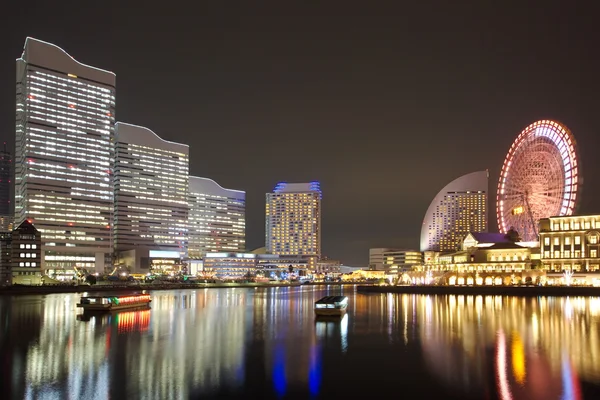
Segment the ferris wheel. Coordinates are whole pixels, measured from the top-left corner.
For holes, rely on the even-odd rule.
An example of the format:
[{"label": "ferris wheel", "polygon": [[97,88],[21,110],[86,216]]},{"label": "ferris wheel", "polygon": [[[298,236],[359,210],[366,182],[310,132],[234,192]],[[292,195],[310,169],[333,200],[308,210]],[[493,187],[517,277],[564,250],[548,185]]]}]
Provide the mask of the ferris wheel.
[{"label": "ferris wheel", "polygon": [[575,208],[578,191],[581,187],[581,176],[574,137],[568,128],[562,124],[551,120],[540,120],[526,127],[515,140],[510,148],[503,165],[498,184],[496,208],[499,231],[505,233],[512,228],[518,231],[523,241],[537,241],[537,224],[541,218],[572,215]]}]

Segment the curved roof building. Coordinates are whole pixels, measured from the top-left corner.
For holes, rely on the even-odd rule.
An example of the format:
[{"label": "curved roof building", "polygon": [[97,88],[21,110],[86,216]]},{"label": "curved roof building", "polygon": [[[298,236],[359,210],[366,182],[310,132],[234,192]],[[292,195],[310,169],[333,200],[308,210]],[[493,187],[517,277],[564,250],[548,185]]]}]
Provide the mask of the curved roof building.
[{"label": "curved roof building", "polygon": [[48,275],[57,272],[70,278],[75,268],[104,272],[105,265],[112,260],[113,187],[111,180],[113,165],[113,151],[116,80],[114,73],[83,64],[56,45],[29,37],[27,37],[21,57],[16,62],[16,109],[15,132],[15,226],[26,220],[31,221],[42,234],[42,267]]},{"label": "curved roof building", "polygon": [[487,208],[488,196],[488,184],[489,172],[485,170],[464,175],[452,181],[441,190],[432,201],[424,217],[421,233],[420,247],[421,251],[439,251],[444,252],[460,250],[463,239],[470,231],[483,232],[488,230]]},{"label": "curved roof building", "polygon": [[188,254],[191,259],[203,258],[207,252],[243,252],[245,248],[245,192],[240,190],[226,189],[213,180],[208,178],[189,176],[189,205],[190,209],[189,220],[189,245]]},{"label": "curved roof building", "polygon": [[177,252],[185,257],[187,246],[189,172],[189,145],[166,141],[149,129],[141,126],[119,122],[115,124],[115,140],[116,144],[114,177],[115,197],[114,238],[117,252],[144,248],[152,250]]}]

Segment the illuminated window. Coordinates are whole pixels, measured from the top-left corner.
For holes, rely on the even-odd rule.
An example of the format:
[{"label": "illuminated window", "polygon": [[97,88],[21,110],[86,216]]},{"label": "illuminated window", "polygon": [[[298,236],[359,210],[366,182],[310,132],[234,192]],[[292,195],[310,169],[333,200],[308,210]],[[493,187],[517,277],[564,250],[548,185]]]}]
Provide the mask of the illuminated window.
[{"label": "illuminated window", "polygon": [[595,235],[593,235],[589,237],[589,240],[590,244],[597,244],[598,242],[598,237]]},{"label": "illuminated window", "polygon": [[574,239],[574,244],[576,245],[580,245],[581,243],[581,237],[579,236],[575,236]]},{"label": "illuminated window", "polygon": [[20,244],[20,249],[24,249],[25,247],[25,245],[24,244]]},{"label": "illuminated window", "polygon": [[545,237],[544,240],[544,245],[549,246],[550,244],[550,239],[549,237]]},{"label": "illuminated window", "polygon": [[565,245],[571,245],[571,238],[569,237],[565,237]]},{"label": "illuminated window", "polygon": [[597,250],[595,249],[591,249],[590,252],[590,257],[595,258],[597,258]]},{"label": "illuminated window", "polygon": [[560,245],[560,241],[558,237],[555,237],[554,240],[554,245],[556,246]]}]

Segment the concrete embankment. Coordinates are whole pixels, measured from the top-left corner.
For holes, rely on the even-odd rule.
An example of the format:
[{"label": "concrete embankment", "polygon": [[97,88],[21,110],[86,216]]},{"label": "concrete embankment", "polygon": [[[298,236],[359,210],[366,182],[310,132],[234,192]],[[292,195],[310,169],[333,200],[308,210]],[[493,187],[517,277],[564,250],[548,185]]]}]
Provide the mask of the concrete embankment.
[{"label": "concrete embankment", "polygon": [[112,293],[125,292],[164,290],[194,289],[215,288],[252,288],[257,287],[261,288],[278,287],[290,287],[301,286],[297,283],[282,284],[260,283],[196,283],[192,284],[150,284],[128,285],[106,285],[100,284],[91,286],[87,285],[71,286],[66,285],[46,286],[11,286],[0,289],[0,295],[31,295],[61,293],[80,293],[84,292],[95,293],[102,293],[107,292]]},{"label": "concrete embankment", "polygon": [[494,295],[517,296],[533,297],[542,296],[600,296],[600,287],[554,286],[427,286],[357,286],[357,292],[362,293],[387,293],[410,294],[460,295]]}]

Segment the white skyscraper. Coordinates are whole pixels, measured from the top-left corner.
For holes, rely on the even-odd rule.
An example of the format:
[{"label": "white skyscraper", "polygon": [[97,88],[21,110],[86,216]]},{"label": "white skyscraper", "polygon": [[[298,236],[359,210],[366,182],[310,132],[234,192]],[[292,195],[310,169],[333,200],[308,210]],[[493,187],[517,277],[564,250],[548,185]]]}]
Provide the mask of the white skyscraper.
[{"label": "white skyscraper", "polygon": [[116,78],[114,73],[79,63],[63,50],[55,45],[27,37],[21,58],[17,59],[16,90],[15,215],[17,226],[26,219],[32,222],[42,235],[42,268],[50,275],[72,275],[74,269],[94,269],[104,273],[104,266],[111,261],[112,248],[111,229],[113,218],[113,196],[112,175],[114,154],[113,147]]},{"label": "white skyscraper", "polygon": [[114,181],[115,189],[115,248],[118,258],[118,263],[137,272],[171,272],[178,269],[181,259],[187,257],[189,172],[189,149],[188,145],[163,140],[151,130],[144,127],[118,122],[115,128],[115,139],[116,145]]},{"label": "white skyscraper", "polygon": [[202,258],[207,252],[243,252],[245,248],[245,192],[243,191],[223,188],[212,179],[190,176],[189,203],[189,243],[188,254],[189,258],[196,259]]},{"label": "white skyscraper", "polygon": [[321,202],[322,194],[319,182],[311,182],[309,183],[278,183],[273,192],[266,194],[266,248],[269,253],[280,255],[306,255],[311,256],[311,268],[321,255]]}]

